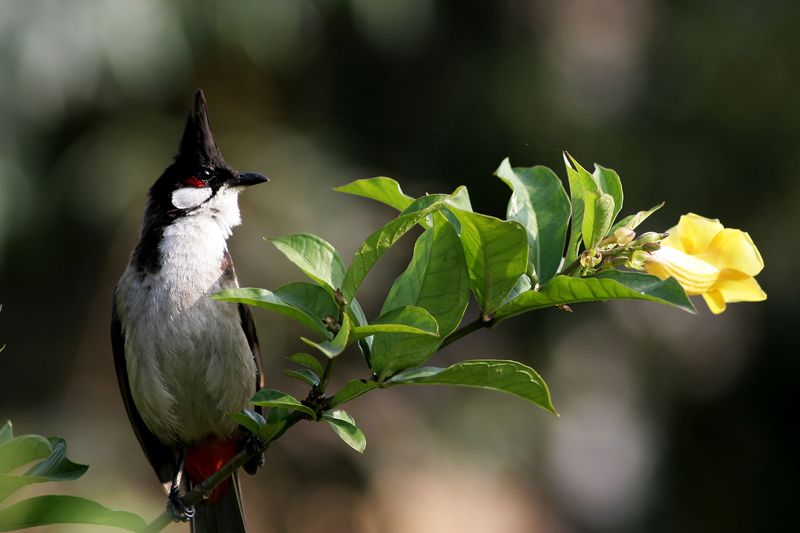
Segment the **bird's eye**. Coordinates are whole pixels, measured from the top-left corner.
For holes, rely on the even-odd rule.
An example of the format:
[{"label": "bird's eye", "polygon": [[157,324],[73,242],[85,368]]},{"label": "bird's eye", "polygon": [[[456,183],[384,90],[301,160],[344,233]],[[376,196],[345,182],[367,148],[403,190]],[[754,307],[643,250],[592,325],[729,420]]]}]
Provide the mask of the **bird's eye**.
[{"label": "bird's eye", "polygon": [[191,176],[188,178],[183,180],[183,183],[186,185],[199,188],[206,187],[206,184],[195,176]]}]

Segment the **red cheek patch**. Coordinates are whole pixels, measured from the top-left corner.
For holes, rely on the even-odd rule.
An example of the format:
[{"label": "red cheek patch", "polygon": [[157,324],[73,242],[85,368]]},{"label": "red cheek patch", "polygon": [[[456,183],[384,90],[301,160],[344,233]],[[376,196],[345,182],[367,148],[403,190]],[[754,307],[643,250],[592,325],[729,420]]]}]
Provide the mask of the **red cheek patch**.
[{"label": "red cheek patch", "polygon": [[205,187],[206,185],[205,183],[194,176],[191,176],[191,177],[184,180],[183,181],[184,184],[191,186],[200,188],[201,187]]}]

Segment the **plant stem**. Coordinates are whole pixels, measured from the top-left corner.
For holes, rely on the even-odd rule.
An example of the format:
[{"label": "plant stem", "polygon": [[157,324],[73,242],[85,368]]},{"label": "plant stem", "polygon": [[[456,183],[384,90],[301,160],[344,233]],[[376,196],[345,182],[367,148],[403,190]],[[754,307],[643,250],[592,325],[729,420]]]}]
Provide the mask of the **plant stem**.
[{"label": "plant stem", "polygon": [[440,350],[452,343],[469,334],[480,329],[489,327],[492,323],[492,321],[485,321],[480,317],[447,336],[438,349]]},{"label": "plant stem", "polygon": [[329,381],[335,364],[336,358],[330,358],[327,362],[324,372],[319,384],[316,388],[319,392],[323,396]]},{"label": "plant stem", "polygon": [[580,263],[580,259],[576,259],[576,260],[566,267],[560,272],[556,275],[568,275],[574,271],[579,265]]}]

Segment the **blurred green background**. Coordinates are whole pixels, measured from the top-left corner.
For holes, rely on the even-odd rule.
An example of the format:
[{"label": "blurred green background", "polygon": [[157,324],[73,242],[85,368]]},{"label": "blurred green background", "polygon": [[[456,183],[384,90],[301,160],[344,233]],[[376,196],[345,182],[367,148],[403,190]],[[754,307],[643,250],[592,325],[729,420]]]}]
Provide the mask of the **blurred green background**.
[{"label": "blurred green background", "polygon": [[[456,0],[84,1],[5,1],[0,6],[0,346],[0,420],[13,419],[15,432],[65,436],[73,459],[92,466],[75,484],[31,486],[19,496],[66,491],[154,518],[166,501],[128,426],[114,376],[108,331],[112,292],[136,240],[147,189],[171,161],[196,88],[204,88],[219,148],[233,168],[267,174],[272,183],[246,191],[241,200],[244,222],[229,242],[242,285],[272,288],[305,277],[262,238],[309,231],[333,243],[348,263],[360,241],[395,215],[384,206],[331,191],[350,181],[382,175],[394,178],[412,195],[446,192],[467,184],[475,210],[502,217],[510,192],[492,173],[507,156],[514,166],[547,165],[565,179],[561,150],[567,150],[589,169],[594,161],[619,172],[626,192],[624,215],[667,201],[643,228],[663,232],[689,210],[751,233],[767,264],[758,279],[770,298],[760,304],[735,304],[716,317],[698,300],[699,317],[652,304],[629,302],[576,305],[571,315],[554,309],[531,313],[456,343],[430,361],[439,367],[467,358],[512,358],[534,366],[548,383],[561,419],[505,395],[468,389],[418,388],[375,392],[347,406],[369,439],[363,457],[342,444],[327,426],[302,423],[270,448],[261,475],[245,481],[245,504],[253,532],[523,532],[778,531],[790,529],[800,494],[800,442],[796,435],[800,366],[796,345],[798,281],[789,270],[800,230],[800,3],[791,1],[507,0],[464,2]],[[278,315],[255,312],[270,387],[303,396],[303,387],[283,375],[284,357],[303,350],[301,329]],[[369,317],[378,315],[383,294],[409,261],[413,242],[408,237],[381,260],[359,295]],[[335,386],[367,373],[354,350],[338,364]],[[47,531],[90,531],[83,527]]]}]

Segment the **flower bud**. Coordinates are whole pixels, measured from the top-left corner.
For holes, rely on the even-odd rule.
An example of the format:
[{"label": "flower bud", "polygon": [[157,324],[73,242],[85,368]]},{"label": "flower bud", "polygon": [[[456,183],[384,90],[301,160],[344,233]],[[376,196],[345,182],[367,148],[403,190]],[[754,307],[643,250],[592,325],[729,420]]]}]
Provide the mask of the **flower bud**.
[{"label": "flower bud", "polygon": [[600,264],[602,260],[602,256],[596,249],[592,248],[592,249],[584,251],[581,255],[580,259],[580,263],[582,267],[587,268],[593,268]]},{"label": "flower bud", "polygon": [[653,232],[648,232],[639,236],[639,238],[632,242],[631,241],[631,246],[640,246],[648,243],[659,242],[663,239],[662,234]]},{"label": "flower bud", "polygon": [[661,244],[657,242],[651,242],[643,245],[642,246],[642,250],[648,252],[653,252],[658,250],[661,248]]},{"label": "flower bud", "polygon": [[647,252],[638,250],[633,252],[630,259],[625,265],[631,268],[638,270],[643,270],[645,267],[645,262],[650,258],[650,254]]},{"label": "flower bud", "polygon": [[340,289],[336,289],[334,292],[334,299],[337,305],[337,306],[342,307],[346,306],[349,302],[347,300],[344,296]]},{"label": "flower bud", "polygon": [[615,268],[623,265],[629,261],[628,257],[624,256],[619,256],[609,259],[608,262],[609,266]]},{"label": "flower bud", "polygon": [[636,236],[635,232],[629,228],[625,227],[620,227],[614,232],[613,237],[616,243],[620,245],[625,245],[632,241]]}]

